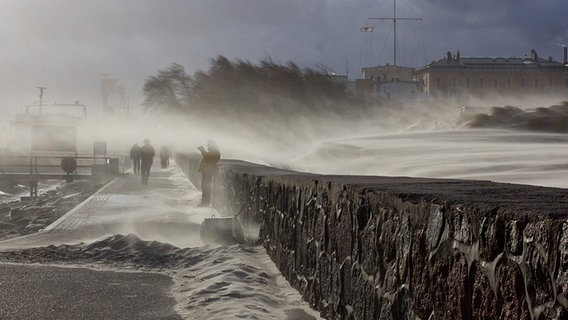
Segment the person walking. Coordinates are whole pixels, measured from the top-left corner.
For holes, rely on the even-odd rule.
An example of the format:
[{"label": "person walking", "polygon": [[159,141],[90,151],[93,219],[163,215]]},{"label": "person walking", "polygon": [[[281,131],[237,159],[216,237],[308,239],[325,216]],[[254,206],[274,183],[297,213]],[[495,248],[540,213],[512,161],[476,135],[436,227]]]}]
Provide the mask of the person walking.
[{"label": "person walking", "polygon": [[142,184],[148,185],[148,181],[151,167],[153,162],[153,159],[155,155],[155,151],[152,145],[150,144],[149,139],[145,139],[144,144],[141,148],[141,172]]},{"label": "person walking", "polygon": [[140,173],[141,149],[138,143],[135,143],[130,150],[130,158],[132,162],[133,166],[133,171],[135,175],[136,175]]},{"label": "person walking", "polygon": [[169,165],[170,153],[169,149],[165,146],[162,146],[160,152],[161,167],[163,168],[167,168]]},{"label": "person walking", "polygon": [[199,146],[198,149],[202,155],[202,159],[199,167],[199,171],[202,175],[201,190],[202,188],[202,199],[200,207],[205,207],[210,205],[212,188],[212,184],[214,175],[218,172],[218,168],[217,164],[220,159],[220,152],[216,144],[213,140],[208,140],[207,145],[207,151],[203,146]]}]

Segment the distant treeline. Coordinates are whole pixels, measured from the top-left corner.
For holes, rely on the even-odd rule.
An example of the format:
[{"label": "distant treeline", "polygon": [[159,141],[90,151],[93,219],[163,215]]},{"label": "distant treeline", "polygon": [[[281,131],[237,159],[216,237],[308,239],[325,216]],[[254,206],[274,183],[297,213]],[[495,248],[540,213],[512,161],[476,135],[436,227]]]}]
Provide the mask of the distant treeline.
[{"label": "distant treeline", "polygon": [[164,113],[203,117],[211,115],[228,117],[233,116],[246,116],[254,120],[259,117],[280,119],[291,115],[316,112],[349,113],[355,109],[363,107],[366,103],[360,98],[346,93],[344,83],[338,80],[337,76],[329,72],[325,66],[319,64],[314,68],[301,68],[295,63],[278,64],[269,59],[262,60],[257,64],[241,60],[233,62],[222,56],[211,60],[209,71],[197,71],[193,76],[186,73],[184,67],[178,64],[173,64],[147,79],[143,88],[144,104],[148,112],[157,114]]}]

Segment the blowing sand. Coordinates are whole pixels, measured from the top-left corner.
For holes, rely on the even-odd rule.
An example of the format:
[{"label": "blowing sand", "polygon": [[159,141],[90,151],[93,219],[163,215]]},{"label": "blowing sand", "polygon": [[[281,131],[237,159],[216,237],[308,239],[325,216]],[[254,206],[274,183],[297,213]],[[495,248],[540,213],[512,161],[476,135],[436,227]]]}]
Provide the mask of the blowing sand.
[{"label": "blowing sand", "polygon": [[[150,276],[161,275],[172,279],[170,289],[161,295],[172,298],[175,302],[175,311],[182,319],[232,319],[317,320],[322,319],[286,281],[269,258],[262,246],[228,245],[200,245],[183,246],[187,241],[164,241],[156,237],[157,233],[151,230],[160,226],[149,220],[150,215],[138,207],[142,206],[164,219],[174,218],[183,226],[193,226],[192,220],[203,220],[203,208],[197,208],[201,194],[191,186],[179,168],[173,166],[160,171],[156,170],[155,180],[150,179],[150,187],[142,187],[136,177],[126,176],[115,185],[129,184],[134,194],[114,193],[114,183],[104,188],[104,192],[112,195],[105,205],[106,210],[118,210],[108,218],[138,213],[137,223],[146,223],[147,228],[117,228],[117,221],[111,220],[114,234],[79,243],[28,247],[0,251],[0,262],[25,266],[66,267],[71,272],[89,272],[81,269],[101,271],[101,279],[112,277],[105,272],[125,273],[140,273]],[[2,234],[4,239],[32,233],[44,228],[67,211],[74,204],[94,193],[100,185],[87,185],[80,182],[63,186],[40,197],[29,203],[15,202],[4,205],[2,218],[6,225]],[[131,209],[135,211],[129,214],[127,200],[132,197],[147,199],[148,203],[139,203]],[[27,210],[25,221],[12,215],[12,213]],[[55,275],[59,274],[58,270],[40,269]],[[170,319],[170,314],[166,311],[161,318]],[[100,280],[101,289],[109,284]],[[110,222],[101,217],[97,218],[105,223]],[[185,233],[189,236],[192,231],[186,228]],[[170,190],[166,187],[173,184],[175,188]],[[63,229],[54,232],[67,232]],[[180,215],[187,216],[181,220]]]}]

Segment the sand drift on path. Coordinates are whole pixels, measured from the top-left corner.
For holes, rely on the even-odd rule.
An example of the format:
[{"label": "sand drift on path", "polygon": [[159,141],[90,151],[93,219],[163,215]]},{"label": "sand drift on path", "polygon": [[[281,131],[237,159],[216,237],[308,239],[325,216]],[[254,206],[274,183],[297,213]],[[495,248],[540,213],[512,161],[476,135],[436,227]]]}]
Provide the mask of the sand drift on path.
[{"label": "sand drift on path", "polygon": [[250,247],[238,245],[226,246],[206,246],[180,249],[172,245],[155,241],[145,241],[132,234],[110,236],[88,244],[50,246],[0,252],[0,260],[12,263],[34,263],[89,267],[94,269],[143,271],[161,273],[172,277],[174,281],[173,295],[178,302],[177,311],[186,319],[233,319],[237,318],[256,319],[284,319],[309,320],[322,319],[301,298],[300,294],[290,287],[267,256],[263,247],[258,246]]}]

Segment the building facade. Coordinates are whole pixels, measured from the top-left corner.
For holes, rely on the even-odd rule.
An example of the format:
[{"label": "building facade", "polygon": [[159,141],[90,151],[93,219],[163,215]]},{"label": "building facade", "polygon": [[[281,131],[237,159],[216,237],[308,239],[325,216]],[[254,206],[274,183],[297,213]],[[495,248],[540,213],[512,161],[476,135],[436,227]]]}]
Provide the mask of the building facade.
[{"label": "building facade", "polygon": [[536,51],[532,50],[530,56],[519,58],[492,58],[460,57],[459,52],[453,55],[449,51],[446,57],[415,70],[415,75],[422,84],[423,91],[436,97],[452,98],[458,100],[465,100],[469,98],[490,98],[530,95],[540,97],[568,99],[568,64],[566,51],[564,47],[564,59],[562,63],[554,61],[550,58],[544,59],[538,57]]},{"label": "building facade", "polygon": [[424,99],[423,91],[420,87],[420,82],[416,81],[414,74],[415,69],[410,67],[387,65],[381,66],[362,68],[363,75],[363,79],[356,79],[356,93],[373,97],[385,99],[393,99],[402,102],[411,102],[420,101]]},{"label": "building facade", "polygon": [[398,66],[396,68],[392,65],[387,64],[383,66],[367,67],[362,69],[363,77],[365,79],[371,80],[379,82],[392,82],[397,81],[406,82],[410,82],[414,80],[413,77],[414,68]]}]

